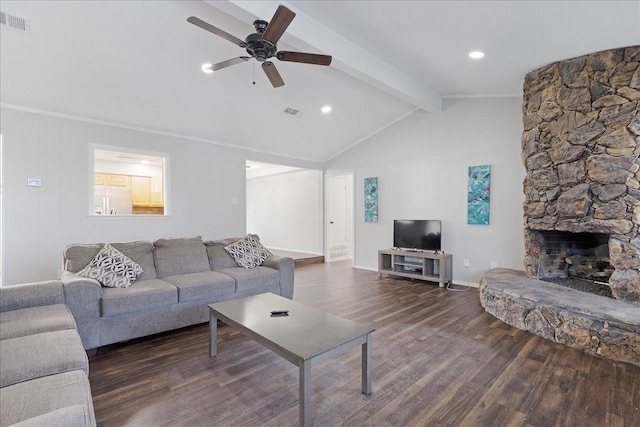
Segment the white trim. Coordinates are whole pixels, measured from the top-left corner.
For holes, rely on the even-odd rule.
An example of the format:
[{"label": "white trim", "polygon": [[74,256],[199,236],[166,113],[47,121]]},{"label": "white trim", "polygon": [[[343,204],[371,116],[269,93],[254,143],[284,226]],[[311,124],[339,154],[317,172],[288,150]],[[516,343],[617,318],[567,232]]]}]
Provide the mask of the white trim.
[{"label": "white trim", "polygon": [[441,99],[458,99],[489,98],[519,98],[523,96],[523,93],[514,93],[510,94],[487,94],[465,95],[462,94],[458,95],[443,95]]},{"label": "white trim", "polygon": [[479,288],[479,283],[470,282],[457,280],[458,279],[454,279],[453,281],[452,279],[453,285],[456,285],[467,286],[475,288]]},{"label": "white trim", "polygon": [[378,272],[377,268],[373,268],[365,266],[355,265],[353,265],[353,268],[365,270],[375,272],[377,273]]},{"label": "white trim", "polygon": [[246,147],[198,137],[146,128],[84,117],[42,110],[34,108],[2,103],[0,103],[0,108],[4,108],[19,111],[27,112],[89,123],[115,127],[125,129],[149,133],[164,136],[184,139],[197,142],[201,142],[253,152],[303,161],[307,161],[315,163],[323,163],[315,159],[292,156],[269,151]]},{"label": "white trim", "polygon": [[361,143],[400,121],[418,111],[423,111],[419,108],[416,108],[402,115],[388,123],[352,144],[324,160],[325,163],[340,155]]}]

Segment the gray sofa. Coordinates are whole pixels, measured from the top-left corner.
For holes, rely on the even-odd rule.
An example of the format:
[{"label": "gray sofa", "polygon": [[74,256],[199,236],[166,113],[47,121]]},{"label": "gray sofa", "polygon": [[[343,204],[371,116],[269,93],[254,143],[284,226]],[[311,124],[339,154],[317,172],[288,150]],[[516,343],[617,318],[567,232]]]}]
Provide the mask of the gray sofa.
[{"label": "gray sofa", "polygon": [[88,376],[88,360],[70,310],[64,304],[64,292],[62,282],[55,280],[0,288],[0,426],[95,426],[96,424]]},{"label": "gray sofa", "polygon": [[294,273],[294,260],[287,257],[270,256],[259,266],[252,268],[239,267],[234,259],[224,248],[240,239],[236,238],[204,242],[201,237],[118,243],[110,244],[142,267],[144,271],[130,287],[120,288],[102,287],[98,281],[77,275],[96,255],[105,244],[71,244],[64,251],[64,271],[62,275],[65,302],[76,321],[78,331],[85,349],[91,349],[110,344],[209,321],[209,303],[260,293],[271,292],[291,299],[293,295]]}]

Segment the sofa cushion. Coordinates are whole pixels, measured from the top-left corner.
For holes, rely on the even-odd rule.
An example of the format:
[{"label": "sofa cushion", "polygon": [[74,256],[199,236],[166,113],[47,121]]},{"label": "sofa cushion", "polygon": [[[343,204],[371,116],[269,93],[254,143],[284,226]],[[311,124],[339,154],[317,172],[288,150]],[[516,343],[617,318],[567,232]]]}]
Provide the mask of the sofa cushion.
[{"label": "sofa cushion", "polygon": [[58,304],[65,304],[64,295],[63,284],[59,279],[40,282],[0,287],[0,312],[11,311],[30,307],[51,305]]},{"label": "sofa cushion", "polygon": [[203,300],[211,303],[217,296],[233,294],[236,289],[236,284],[233,278],[218,272],[206,271],[204,272],[194,273],[165,277],[164,280],[174,285],[178,288],[178,294],[180,302]]},{"label": "sofa cushion", "polygon": [[72,405],[55,410],[42,415],[37,416],[24,421],[13,424],[10,427],[42,427],[46,426],[50,427],[61,426],[59,427],[70,426],[90,426],[94,425],[92,421],[94,417],[87,405]]},{"label": "sofa cushion", "polygon": [[209,263],[203,239],[200,236],[192,238],[159,239],[154,242],[155,250],[155,259],[158,278],[162,278],[182,274],[210,271]]},{"label": "sofa cushion", "polygon": [[173,304],[178,303],[178,293],[176,287],[160,279],[150,279],[152,280],[136,281],[131,287],[125,288],[103,288],[102,296],[100,301],[101,311],[101,316],[109,316],[127,313],[143,311]]},{"label": "sofa cushion", "polygon": [[[86,374],[80,370],[76,370],[59,374],[43,377],[2,388],[0,395],[0,425],[6,426],[37,417],[71,406],[80,405],[87,408],[86,414],[88,418],[77,423],[78,419],[74,414],[69,423],[58,424],[66,426],[96,426],[90,387]],[[56,424],[45,423],[41,426],[52,426]]]},{"label": "sofa cushion", "polygon": [[260,242],[258,236],[253,234],[248,234],[244,238],[234,243],[229,245],[224,248],[234,259],[238,266],[249,268],[253,268],[262,264],[262,262],[272,255]]},{"label": "sofa cushion", "polygon": [[108,287],[126,288],[130,286],[143,271],[141,266],[133,261],[128,257],[108,243],[106,243],[102,249],[96,255],[88,265],[77,273],[79,276],[96,279],[102,285]]},{"label": "sofa cushion", "polygon": [[41,306],[26,308],[0,313],[0,340],[41,333],[59,330],[76,329],[76,323],[70,311],[66,305],[62,304],[54,304],[56,305]]},{"label": "sofa cushion", "polygon": [[13,338],[2,341],[0,347],[0,358],[2,365],[0,372],[0,387],[4,387],[24,381],[74,370],[81,370],[88,374],[88,360],[80,338],[76,330],[62,330]]},{"label": "sofa cushion", "polygon": [[[154,247],[152,241],[133,241],[135,242],[115,243],[109,243],[114,247],[142,267],[143,273],[138,278],[138,280],[144,280],[156,278],[156,271],[154,261]],[[98,252],[103,248],[104,244],[100,243],[98,244],[76,244],[68,245],[64,252],[64,269],[71,272],[76,273],[88,265]]]},{"label": "sofa cushion", "polygon": [[238,267],[235,260],[224,248],[242,239],[240,236],[236,238],[230,238],[212,241],[206,241],[205,244],[209,261],[210,267],[213,270],[220,268]]},{"label": "sofa cushion", "polygon": [[110,244],[143,268],[143,273],[138,276],[138,280],[156,279],[157,275],[154,260],[154,247],[152,241],[133,241],[135,242],[115,243]]},{"label": "sofa cushion", "polygon": [[279,271],[271,268],[260,266],[250,269],[235,266],[231,268],[222,268],[218,270],[219,272],[229,276],[235,280],[237,292],[242,292],[250,290],[260,290],[271,291],[274,286],[278,286],[280,281]]}]

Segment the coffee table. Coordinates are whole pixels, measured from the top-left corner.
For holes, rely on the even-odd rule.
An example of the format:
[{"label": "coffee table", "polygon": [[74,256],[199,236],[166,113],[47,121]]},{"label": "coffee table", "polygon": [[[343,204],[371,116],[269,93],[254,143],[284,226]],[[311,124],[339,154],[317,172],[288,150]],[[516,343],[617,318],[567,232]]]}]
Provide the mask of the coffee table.
[{"label": "coffee table", "polygon": [[[360,345],[362,349],[362,393],[371,395],[372,334],[376,327],[355,322],[305,305],[282,297],[272,293],[266,293],[210,304],[210,357],[217,355],[217,319],[247,335],[262,345],[299,367],[299,398],[300,426],[311,426],[311,367],[319,363]],[[283,316],[271,315],[272,310],[287,310],[289,315]]]}]

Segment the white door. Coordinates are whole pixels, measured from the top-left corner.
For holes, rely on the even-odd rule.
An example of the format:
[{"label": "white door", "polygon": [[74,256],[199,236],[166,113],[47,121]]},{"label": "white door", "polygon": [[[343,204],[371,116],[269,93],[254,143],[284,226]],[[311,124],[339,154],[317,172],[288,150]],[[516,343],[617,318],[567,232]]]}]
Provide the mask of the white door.
[{"label": "white door", "polygon": [[349,215],[349,192],[351,189],[347,185],[350,181],[347,176],[327,176],[326,184],[327,224],[328,261],[334,261],[340,259],[351,258],[351,245]]}]

